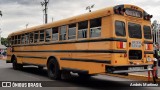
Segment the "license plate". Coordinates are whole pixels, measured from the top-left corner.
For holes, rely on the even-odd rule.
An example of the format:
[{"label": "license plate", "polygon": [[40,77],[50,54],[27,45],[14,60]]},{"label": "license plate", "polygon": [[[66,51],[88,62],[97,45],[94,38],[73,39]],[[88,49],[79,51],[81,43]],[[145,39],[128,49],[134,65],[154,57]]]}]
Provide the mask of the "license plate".
[{"label": "license plate", "polygon": [[131,47],[134,48],[140,48],[141,46],[141,41],[132,41],[131,43]]},{"label": "license plate", "polygon": [[135,71],[139,71],[144,70],[144,67],[129,67],[128,70]]}]

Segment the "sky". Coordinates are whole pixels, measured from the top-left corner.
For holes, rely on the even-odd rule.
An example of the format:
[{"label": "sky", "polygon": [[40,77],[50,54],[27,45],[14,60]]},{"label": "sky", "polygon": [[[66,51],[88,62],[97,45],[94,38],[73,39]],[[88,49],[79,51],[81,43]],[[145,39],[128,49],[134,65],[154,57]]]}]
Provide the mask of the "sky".
[{"label": "sky", "polygon": [[[94,8],[91,10],[93,11],[107,7],[116,5],[121,4],[132,4],[142,8],[150,14],[153,15],[152,22],[155,20],[160,20],[160,0],[49,0],[48,9],[48,22],[56,21],[59,20],[70,17],[85,13],[87,13],[86,7],[90,5],[95,4]],[[12,32],[24,29],[26,28],[26,24],[28,24],[28,28],[31,27],[39,25],[44,24],[44,21],[43,16],[44,18],[43,11],[44,7],[41,6],[40,2],[44,2],[44,0],[0,0],[0,12],[1,10],[3,15],[4,16],[0,17],[0,28],[2,32],[1,36],[6,38],[11,32]]]}]

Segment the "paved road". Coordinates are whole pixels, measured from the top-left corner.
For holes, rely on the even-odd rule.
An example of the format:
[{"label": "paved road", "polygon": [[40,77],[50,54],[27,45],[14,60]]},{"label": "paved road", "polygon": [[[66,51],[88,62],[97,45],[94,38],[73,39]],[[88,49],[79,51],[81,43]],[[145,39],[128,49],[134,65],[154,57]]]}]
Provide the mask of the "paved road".
[{"label": "paved road", "polygon": [[[141,75],[148,76],[148,72],[137,72],[133,73],[130,74],[132,74]],[[158,76],[160,79],[160,67],[158,67]]]},{"label": "paved road", "polygon": [[[58,87],[52,87],[46,88],[48,87],[40,88],[32,88],[30,89],[37,90],[44,90],[42,89],[48,90],[52,90],[50,89],[57,90],[57,89],[64,90],[103,90],[101,89],[109,90],[113,89],[117,90],[118,89],[123,90],[127,88],[130,89],[131,90],[135,90],[137,88],[139,90],[139,89],[150,90],[159,90],[159,87],[144,87],[146,88],[138,87],[129,87],[129,86],[128,81],[129,82],[134,80],[131,80],[115,77],[108,76],[104,75],[100,75],[92,77],[91,79],[87,80],[80,78],[75,75],[69,80],[62,80],[56,81],[58,80],[50,80],[47,75],[47,73],[45,69],[43,70],[38,70],[38,68],[36,67],[26,67],[22,70],[13,70],[12,68],[12,64],[6,64],[5,61],[1,61],[0,59],[0,81],[52,81],[51,84],[55,83],[53,84]],[[18,90],[18,89],[21,90],[23,89],[22,88],[4,88],[0,88],[0,90],[2,89],[13,90],[13,89]],[[28,89],[27,88],[23,88],[24,89]],[[123,87],[121,86],[125,86],[126,87]]]}]

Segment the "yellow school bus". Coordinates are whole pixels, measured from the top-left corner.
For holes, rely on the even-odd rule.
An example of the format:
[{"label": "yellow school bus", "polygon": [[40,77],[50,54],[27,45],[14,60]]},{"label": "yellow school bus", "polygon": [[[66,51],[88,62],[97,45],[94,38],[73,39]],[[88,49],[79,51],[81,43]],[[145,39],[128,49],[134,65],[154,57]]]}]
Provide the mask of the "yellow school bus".
[{"label": "yellow school bus", "polygon": [[151,68],[153,56],[153,44],[151,33],[151,20],[152,16],[145,11],[139,7],[134,5],[123,4],[110,7],[80,15],[50,23],[42,25],[29,28],[15,32],[11,33],[8,37],[10,41],[11,45],[7,52],[7,63],[13,63],[13,69],[21,69],[25,65],[35,65],[40,68],[47,67],[48,74],[51,79],[60,79],[63,71],[77,73],[81,76],[89,76],[104,73],[112,73],[112,74],[133,72],[146,71]]}]

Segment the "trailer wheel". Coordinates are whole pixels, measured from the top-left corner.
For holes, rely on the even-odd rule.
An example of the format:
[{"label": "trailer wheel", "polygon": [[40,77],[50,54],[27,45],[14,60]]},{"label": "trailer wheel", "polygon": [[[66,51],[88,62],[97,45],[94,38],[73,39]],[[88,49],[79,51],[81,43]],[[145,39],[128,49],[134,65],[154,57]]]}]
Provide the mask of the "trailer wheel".
[{"label": "trailer wheel", "polygon": [[56,60],[53,58],[52,58],[48,61],[47,68],[49,78],[56,80],[61,79],[61,73],[59,65],[57,61],[58,60]]}]

